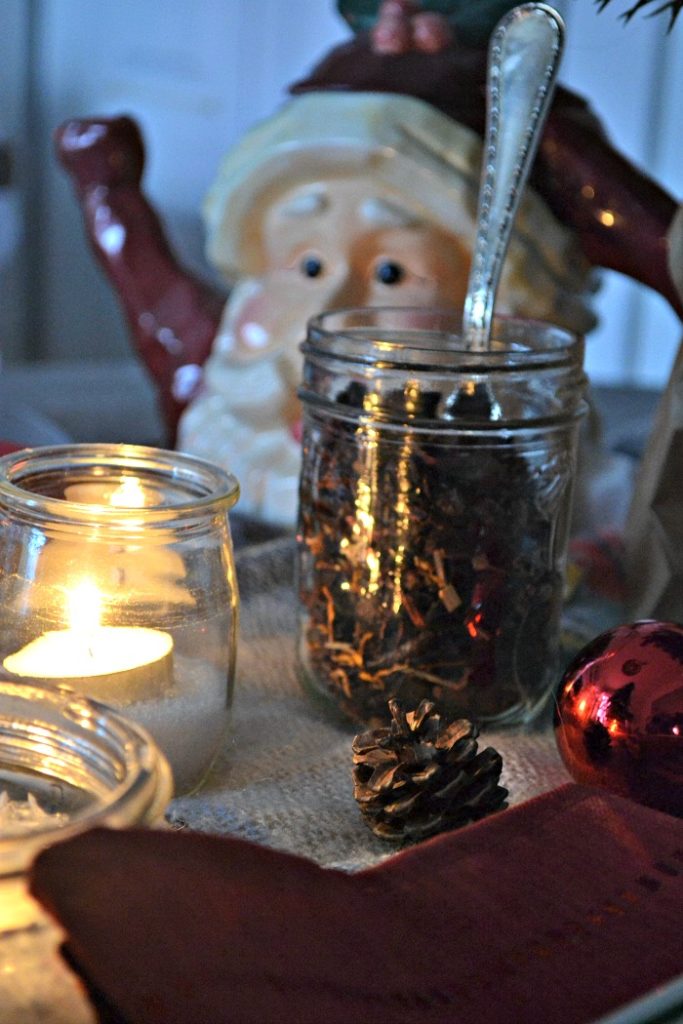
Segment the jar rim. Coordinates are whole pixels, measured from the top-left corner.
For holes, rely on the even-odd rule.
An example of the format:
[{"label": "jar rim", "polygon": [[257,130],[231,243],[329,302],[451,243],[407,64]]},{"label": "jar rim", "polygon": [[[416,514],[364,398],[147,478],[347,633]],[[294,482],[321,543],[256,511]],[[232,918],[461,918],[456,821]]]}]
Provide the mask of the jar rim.
[{"label": "jar rim", "polygon": [[465,346],[462,336],[462,314],[456,309],[403,306],[379,306],[375,307],[352,307],[326,311],[311,318],[308,323],[307,336],[301,347],[304,354],[318,351],[334,358],[367,364],[381,363],[401,368],[488,372],[492,371],[507,372],[537,366],[545,368],[575,362],[582,350],[583,338],[565,328],[542,320],[502,314],[494,316],[491,347],[483,351],[472,351]]},{"label": "jar rim", "polygon": [[586,407],[583,397],[587,380],[583,367],[583,337],[544,321],[512,316],[495,316],[492,347],[483,351],[469,350],[463,342],[460,314],[456,309],[389,306],[330,310],[309,320],[307,338],[301,347],[304,357],[302,384],[298,392],[304,406],[324,408],[335,417],[403,429],[451,432],[462,438],[465,430],[478,437],[506,430],[554,430],[584,414]]},{"label": "jar rim", "polygon": [[[81,521],[115,525],[135,520],[151,525],[189,516],[195,516],[223,506],[228,510],[234,506],[239,496],[239,483],[234,475],[206,460],[185,453],[139,445],[108,443],[67,443],[22,449],[0,457],[0,501],[40,514],[49,512],[51,518],[64,521]],[[146,505],[141,508],[74,501],[56,496],[47,496],[23,486],[21,481],[38,472],[57,471],[60,466],[75,470],[100,469],[104,467],[119,471],[171,480],[177,486],[185,485],[188,491],[187,500],[172,500],[156,505]],[[196,494],[189,495],[190,481],[194,482]],[[103,475],[93,473],[94,478]]]}]

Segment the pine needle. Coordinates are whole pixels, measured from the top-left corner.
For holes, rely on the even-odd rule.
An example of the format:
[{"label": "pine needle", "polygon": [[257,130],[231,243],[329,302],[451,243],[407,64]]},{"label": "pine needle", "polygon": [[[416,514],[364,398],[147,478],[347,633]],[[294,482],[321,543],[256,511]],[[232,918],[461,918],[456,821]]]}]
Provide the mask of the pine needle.
[{"label": "pine needle", "polygon": [[[671,31],[675,23],[678,16],[683,8],[683,0],[668,0],[652,10],[648,10],[646,17],[654,17],[668,12],[669,18],[669,23],[667,29],[667,33]],[[620,15],[625,23],[630,22],[633,17],[645,7],[649,7],[657,0],[636,0],[636,2]],[[595,0],[599,11],[603,11],[611,2],[611,0]]]}]

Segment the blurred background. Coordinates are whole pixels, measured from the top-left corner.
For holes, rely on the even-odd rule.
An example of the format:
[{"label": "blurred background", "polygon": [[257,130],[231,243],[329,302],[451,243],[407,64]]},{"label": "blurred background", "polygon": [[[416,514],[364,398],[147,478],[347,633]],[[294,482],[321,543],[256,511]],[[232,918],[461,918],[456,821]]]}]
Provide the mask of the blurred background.
[{"label": "blurred background", "polygon": [[[15,402],[23,387],[49,415],[70,396],[58,393],[60,379],[66,388],[74,361],[89,363],[95,381],[108,368],[117,393],[128,384],[140,401],[147,385],[134,362],[117,301],[95,264],[85,243],[80,215],[68,181],[52,156],[52,130],[67,117],[129,113],[141,123],[147,146],[146,189],[166,223],[178,253],[191,266],[211,276],[204,262],[200,206],[224,152],[255,122],[273,113],[285,96],[286,87],[350,32],[331,0],[79,0],[1,0],[0,9],[0,343]],[[615,0],[600,14],[593,0],[565,0],[557,4],[568,25],[568,45],[560,77],[565,84],[588,98],[619,148],[679,197],[683,196],[683,162],[680,158],[680,133],[683,122],[683,17],[667,36],[667,16],[637,16],[625,26],[619,18],[629,3]],[[588,341],[587,367],[595,384],[657,389],[664,385],[680,338],[679,325],[664,301],[616,275],[606,276],[597,303],[601,324]],[[52,368],[41,395],[38,369]],[[100,400],[81,391],[81,403]],[[150,419],[144,431],[157,429]]]}]

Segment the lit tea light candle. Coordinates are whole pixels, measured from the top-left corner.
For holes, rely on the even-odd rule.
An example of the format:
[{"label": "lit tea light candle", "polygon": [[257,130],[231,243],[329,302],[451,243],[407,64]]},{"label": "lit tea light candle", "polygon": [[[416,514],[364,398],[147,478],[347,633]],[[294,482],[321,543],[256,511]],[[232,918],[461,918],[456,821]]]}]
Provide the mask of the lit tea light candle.
[{"label": "lit tea light candle", "polygon": [[173,639],[169,633],[148,627],[101,626],[101,594],[91,582],[84,581],[69,594],[69,629],[47,631],[4,660],[3,667],[11,677],[63,683],[86,695],[107,702],[123,705],[157,696],[170,687],[173,680]]},{"label": "lit tea light candle", "polygon": [[65,490],[64,496],[66,500],[86,504],[98,504],[120,508],[145,508],[147,504],[147,493],[139,478],[135,476],[125,476],[119,483],[101,482],[97,480],[68,485]]}]

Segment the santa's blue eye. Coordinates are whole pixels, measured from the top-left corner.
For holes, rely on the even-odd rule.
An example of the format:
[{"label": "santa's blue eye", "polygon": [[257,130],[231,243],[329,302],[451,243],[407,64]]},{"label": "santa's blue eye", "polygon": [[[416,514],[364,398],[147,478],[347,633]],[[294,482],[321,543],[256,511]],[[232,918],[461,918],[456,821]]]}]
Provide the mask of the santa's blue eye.
[{"label": "santa's blue eye", "polygon": [[404,271],[401,265],[395,261],[386,260],[378,264],[375,270],[375,276],[378,281],[387,285],[393,285],[398,283],[404,278]]},{"label": "santa's blue eye", "polygon": [[303,274],[310,278],[315,278],[321,275],[323,271],[323,262],[319,257],[312,255],[308,255],[303,258],[300,264],[300,268]]}]

